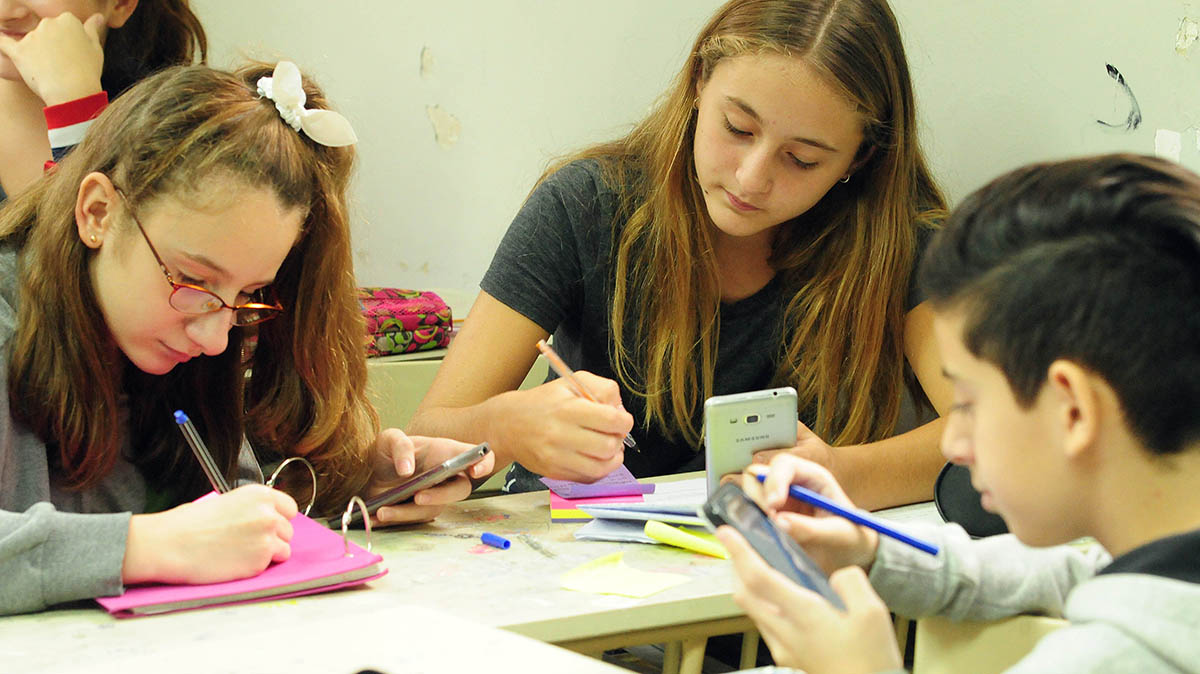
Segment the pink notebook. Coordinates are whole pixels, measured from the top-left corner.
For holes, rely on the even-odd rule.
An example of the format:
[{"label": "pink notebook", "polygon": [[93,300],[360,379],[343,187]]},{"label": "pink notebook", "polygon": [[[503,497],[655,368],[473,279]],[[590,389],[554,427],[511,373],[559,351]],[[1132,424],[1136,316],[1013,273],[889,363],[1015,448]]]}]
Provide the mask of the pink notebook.
[{"label": "pink notebook", "polygon": [[96,599],[104,608],[117,617],[148,615],[201,607],[289,597],[317,593],[364,583],[388,573],[382,566],[382,557],[351,542],[347,554],[341,532],[329,529],[300,513],[292,521],[291,557],[284,562],[272,565],[256,576],[228,582],[196,585],[142,585],[129,588],[123,595]]}]

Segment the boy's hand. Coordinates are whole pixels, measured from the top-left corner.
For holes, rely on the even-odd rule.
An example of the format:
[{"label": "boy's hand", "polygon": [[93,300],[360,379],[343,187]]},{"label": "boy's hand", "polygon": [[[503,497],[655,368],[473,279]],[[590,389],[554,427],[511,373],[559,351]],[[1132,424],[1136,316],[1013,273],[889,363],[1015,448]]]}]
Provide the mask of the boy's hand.
[{"label": "boy's hand", "polygon": [[728,551],[735,567],[734,599],[754,621],[778,665],[814,672],[857,674],[901,668],[901,661],[888,609],[871,587],[863,571],[856,567],[843,568],[831,575],[830,583],[847,607],[846,613],[838,610],[819,595],[798,585],[768,566],[737,531],[726,525],[717,530],[717,537]]},{"label": "boy's hand", "polygon": [[742,481],[742,485],[749,495],[756,500],[780,527],[795,539],[826,573],[851,565],[869,569],[873,563],[878,545],[878,534],[872,530],[856,525],[841,517],[788,498],[788,488],[793,484],[805,487],[848,508],[855,507],[838,484],[829,470],[819,464],[785,453],[777,455],[768,467],[753,465],[746,470],[755,474],[765,472],[767,477],[762,485],[751,475]]}]

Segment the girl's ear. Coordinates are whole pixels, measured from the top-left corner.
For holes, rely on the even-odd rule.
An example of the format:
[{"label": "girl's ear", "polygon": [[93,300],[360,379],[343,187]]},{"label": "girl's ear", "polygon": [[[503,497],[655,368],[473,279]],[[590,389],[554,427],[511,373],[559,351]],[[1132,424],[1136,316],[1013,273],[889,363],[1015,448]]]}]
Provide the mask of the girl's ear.
[{"label": "girl's ear", "polygon": [[110,29],[122,28],[139,5],[139,0],[114,0],[112,7],[108,13],[105,25]]},{"label": "girl's ear", "polygon": [[86,175],[80,184],[75,207],[75,218],[79,237],[86,247],[98,250],[111,233],[115,209],[119,196],[110,179],[104,173],[94,172]]},{"label": "girl's ear", "polygon": [[856,157],[847,170],[847,177],[851,176],[860,170],[874,155],[876,148],[873,144],[864,143],[857,153]]}]

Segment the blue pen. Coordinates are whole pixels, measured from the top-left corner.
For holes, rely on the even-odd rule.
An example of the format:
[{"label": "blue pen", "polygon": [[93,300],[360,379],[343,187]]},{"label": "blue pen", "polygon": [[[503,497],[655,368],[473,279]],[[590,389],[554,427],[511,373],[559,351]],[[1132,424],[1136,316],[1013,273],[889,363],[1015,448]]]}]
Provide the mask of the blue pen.
[{"label": "blue pen", "polygon": [[176,410],[173,416],[185,439],[195,455],[216,493],[227,493],[230,488],[212,456],[188,416],[181,410]]},{"label": "blue pen", "polygon": [[[895,529],[876,518],[866,514],[847,509],[811,490],[797,485],[789,485],[789,495],[793,498],[847,519],[857,524],[867,527],[934,556],[939,553],[939,549],[936,545],[917,539]],[[765,482],[766,474],[754,474],[759,482]]]}]

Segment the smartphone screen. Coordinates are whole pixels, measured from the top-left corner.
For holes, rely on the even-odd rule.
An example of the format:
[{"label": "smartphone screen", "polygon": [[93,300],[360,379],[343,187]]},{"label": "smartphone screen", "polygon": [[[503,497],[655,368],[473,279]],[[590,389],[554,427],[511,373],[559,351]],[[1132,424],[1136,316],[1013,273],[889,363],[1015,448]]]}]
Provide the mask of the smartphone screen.
[{"label": "smartphone screen", "polygon": [[720,486],[701,508],[701,514],[712,530],[723,524],[728,524],[738,531],[755,551],[773,568],[779,571],[797,583],[823,596],[839,609],[844,609],[843,603],[830,586],[827,577],[821,569],[787,533],[779,529],[756,503],[746,495],[740,487],[732,483],[727,483]]},{"label": "smartphone screen", "polygon": [[[372,516],[381,507],[402,503],[410,499],[420,490],[434,486],[465,470],[484,458],[490,450],[488,443],[482,443],[438,465],[408,479],[396,486],[366,500],[367,511]],[[351,520],[351,524],[362,524],[362,510],[355,509]]]}]

